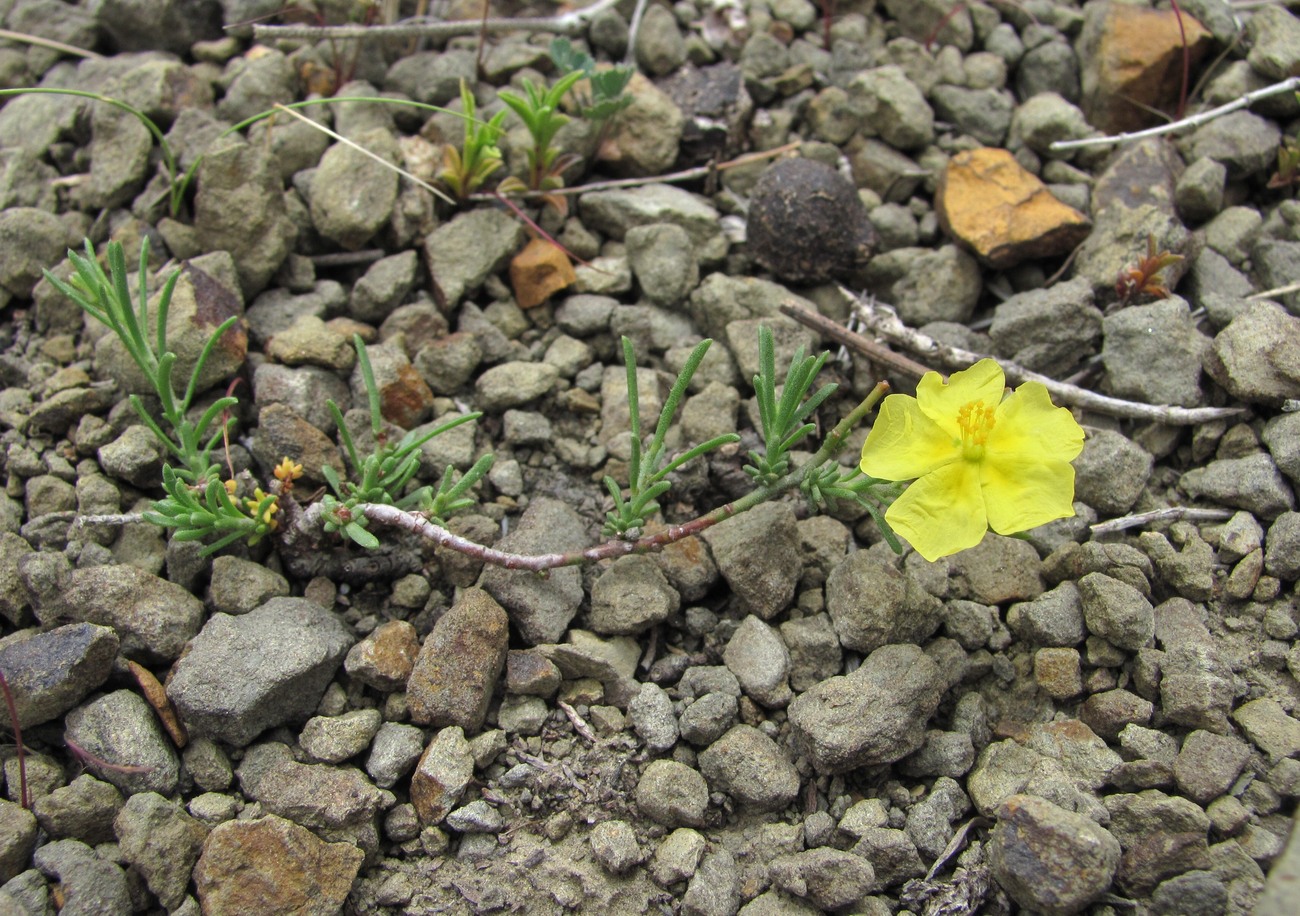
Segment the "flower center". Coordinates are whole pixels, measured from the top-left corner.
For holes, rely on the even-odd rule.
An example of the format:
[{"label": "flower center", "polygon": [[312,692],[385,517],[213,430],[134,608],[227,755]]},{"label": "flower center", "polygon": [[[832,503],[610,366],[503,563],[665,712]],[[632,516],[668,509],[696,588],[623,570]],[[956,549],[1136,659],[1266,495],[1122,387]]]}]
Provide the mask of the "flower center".
[{"label": "flower center", "polygon": [[989,434],[995,424],[994,409],[986,406],[982,400],[973,400],[962,406],[958,413],[957,422],[961,432],[961,446],[963,457],[969,461],[980,461],[984,457],[985,445]]}]

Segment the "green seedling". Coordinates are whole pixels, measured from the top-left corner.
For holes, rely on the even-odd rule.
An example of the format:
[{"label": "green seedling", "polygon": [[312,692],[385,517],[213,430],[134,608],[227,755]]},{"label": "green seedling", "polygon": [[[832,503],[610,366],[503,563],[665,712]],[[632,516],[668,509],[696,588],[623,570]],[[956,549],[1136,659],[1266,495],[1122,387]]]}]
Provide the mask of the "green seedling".
[{"label": "green seedling", "polygon": [[354,335],[359,365],[368,399],[372,435],[376,445],[374,452],[362,457],[336,403],[327,401],[349,459],[360,476],[357,482],[341,481],[334,469],[325,464],[322,473],[334,494],[324,499],[325,531],[338,531],[360,546],[372,549],[379,546],[379,540],[366,529],[366,518],[352,511],[361,503],[380,503],[403,509],[418,507],[429,517],[441,519],[473,503],[464,498],[464,493],[487,473],[493,462],[493,455],[483,456],[458,482],[454,478],[454,469],[448,465],[438,488],[422,486],[409,493],[403,493],[419,468],[419,454],[422,446],[440,434],[480,418],[480,412],[462,415],[425,433],[408,432],[396,443],[389,443],[384,431],[379,392],[364,343]]},{"label": "green seedling", "polygon": [[623,336],[622,345],[627,376],[628,403],[632,438],[632,447],[628,470],[629,478],[629,495],[625,499],[614,478],[607,476],[603,480],[614,504],[614,509],[606,515],[605,533],[610,536],[635,537],[659,508],[656,500],[670,489],[671,483],[667,478],[671,473],[697,457],[739,440],[736,434],[724,434],[692,448],[669,460],[665,453],[665,440],[672,421],[691,381],[712,342],[703,340],[692,351],[665,401],[651,442],[643,450],[639,412],[639,398],[635,357],[631,341]]},{"label": "green seedling", "polygon": [[460,84],[460,93],[465,120],[464,140],[460,152],[450,143],[443,148],[443,167],[436,176],[453,194],[458,200],[463,201],[503,165],[500,151],[496,146],[507,111],[503,109],[485,123],[475,118],[476,103],[472,92],[463,79]]},{"label": "green seedling", "polygon": [[[569,117],[560,111],[560,104],[565,95],[584,76],[579,70],[565,74],[548,89],[544,89],[528,80],[524,80],[524,95],[502,89],[497,95],[521,120],[531,136],[532,144],[527,151],[528,177],[526,184],[513,177],[501,183],[500,189],[503,193],[522,190],[545,192],[557,190],[564,186],[563,172],[579,160],[575,154],[562,154],[553,144],[557,132],[569,121]],[[562,211],[566,208],[562,197],[552,197],[547,200]]]},{"label": "green seedling", "polygon": [[759,328],[759,372],[753,379],[765,450],[748,453],[752,464],[745,466],[744,471],[764,485],[770,485],[790,471],[789,451],[816,429],[815,425],[807,420],[813,413],[837,388],[834,384],[824,385],[808,398],[812,385],[829,355],[824,353],[816,357],[805,356],[802,347],[797,351],[789,368],[779,398],[776,389],[774,336],[765,325]]},{"label": "green seedling", "polygon": [[589,90],[579,104],[579,110],[582,116],[600,125],[632,103],[632,99],[625,91],[634,73],[633,68],[627,65],[620,65],[598,70],[594,60],[589,54],[575,48],[567,38],[559,37],[552,41],[550,48],[551,60],[562,73],[580,72],[589,84]]}]

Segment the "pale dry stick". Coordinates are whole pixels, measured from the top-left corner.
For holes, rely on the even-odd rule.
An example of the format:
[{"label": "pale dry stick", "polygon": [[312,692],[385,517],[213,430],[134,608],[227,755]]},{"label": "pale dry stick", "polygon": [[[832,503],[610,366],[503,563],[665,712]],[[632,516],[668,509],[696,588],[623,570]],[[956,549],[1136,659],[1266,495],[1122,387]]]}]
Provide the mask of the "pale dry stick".
[{"label": "pale dry stick", "polygon": [[41,47],[88,59],[102,59],[103,55],[99,53],[50,39],[0,28],[0,39],[9,40]]},{"label": "pale dry stick", "polygon": [[552,17],[524,18],[491,18],[486,20],[424,21],[409,20],[393,25],[368,26],[355,24],[334,26],[276,25],[253,24],[253,36],[256,41],[271,41],[279,39],[302,39],[314,41],[330,39],[440,38],[514,31],[547,32],[570,35],[579,33],[597,14],[615,5],[620,0],[599,0],[591,6]]},{"label": "pale dry stick", "polygon": [[859,353],[873,361],[884,364],[912,378],[920,379],[926,372],[931,371],[929,367],[891,349],[887,346],[862,336],[833,320],[787,300],[777,307],[782,313],[819,332],[828,338]]},{"label": "pale dry stick", "polygon": [[456,202],[432,185],[344,136],[281,104],[276,104],[274,108],[295,118],[381,164],[384,167],[411,181],[440,199],[454,206]]},{"label": "pale dry stick", "polygon": [[[1011,381],[1035,381],[1041,383],[1058,402],[1121,418],[1156,422],[1172,425],[1192,425],[1243,415],[1248,411],[1244,408],[1223,408],[1217,407],[1187,408],[1170,405],[1152,405],[1106,396],[1033,372],[1010,361],[998,359],[1006,375]],[[906,326],[891,307],[867,301],[841,286],[841,292],[850,298],[855,312],[865,326],[881,336],[917,353],[931,355],[950,365],[963,368],[970,366],[987,356],[943,343]]]},{"label": "pale dry stick", "polygon": [[1300,282],[1295,282],[1283,286],[1258,292],[1244,297],[1246,301],[1250,301],[1275,298],[1274,297],[1300,291]]},{"label": "pale dry stick", "polygon": [[[531,191],[510,195],[511,199],[528,199],[559,195],[572,195],[596,191],[643,186],[647,184],[674,183],[709,177],[711,173],[723,171],[753,162],[780,156],[798,149],[803,141],[796,141],[768,150],[746,154],[720,164],[701,166],[663,175],[638,178],[614,179],[546,191]],[[477,201],[489,201],[497,199],[495,192],[475,192],[466,199]]]},{"label": "pale dry stick", "polygon": [[1237,510],[1175,506],[1130,515],[1108,520],[1091,526],[1091,533],[1094,538],[1159,521],[1185,520],[1194,521],[1225,521],[1233,517]]},{"label": "pale dry stick", "polygon": [[558,705],[569,720],[578,734],[592,744],[597,743],[597,738],[590,726],[578,713],[575,708],[563,700],[558,700]]},{"label": "pale dry stick", "polygon": [[1300,75],[1245,94],[1228,103],[1182,119],[1140,131],[1063,141],[1056,141],[1049,145],[1050,152],[1059,152],[1095,146],[1113,145],[1177,132],[1186,128],[1196,127],[1230,113],[1248,106],[1261,99],[1300,89]]}]

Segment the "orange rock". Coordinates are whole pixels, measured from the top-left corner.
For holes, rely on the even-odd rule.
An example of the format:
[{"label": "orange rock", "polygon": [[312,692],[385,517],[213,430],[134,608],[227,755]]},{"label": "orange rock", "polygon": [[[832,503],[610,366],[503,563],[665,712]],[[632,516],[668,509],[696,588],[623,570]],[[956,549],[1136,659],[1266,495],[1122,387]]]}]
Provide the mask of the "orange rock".
[{"label": "orange rock", "polygon": [[1091,223],[1085,215],[1055,198],[1038,178],[1021,167],[1009,151],[995,148],[982,148],[958,153],[948,162],[936,196],[937,214],[945,231],[994,269],[1005,269],[1028,259],[1049,257],[1069,252],[1087,236]]},{"label": "orange rock", "polygon": [[1100,130],[1112,133],[1138,130],[1159,123],[1158,111],[1174,112],[1178,103],[1183,76],[1183,38],[1185,34],[1192,80],[1195,68],[1214,43],[1209,30],[1184,10],[1181,15],[1182,27],[1173,9],[1156,10],[1113,2],[1088,5],[1084,27],[1076,49],[1082,63],[1082,108],[1089,121]]},{"label": "orange rock", "polygon": [[512,260],[510,266],[510,277],[518,306],[524,310],[542,304],[553,294],[568,287],[576,281],[575,271],[567,255],[556,245],[543,239],[533,239]]},{"label": "orange rock", "polygon": [[331,914],[342,908],[365,854],[351,843],[322,841],[307,829],[282,818],[270,815],[257,819],[228,821],[215,827],[208,836],[193,875],[202,912],[211,916],[234,916],[251,913]]}]

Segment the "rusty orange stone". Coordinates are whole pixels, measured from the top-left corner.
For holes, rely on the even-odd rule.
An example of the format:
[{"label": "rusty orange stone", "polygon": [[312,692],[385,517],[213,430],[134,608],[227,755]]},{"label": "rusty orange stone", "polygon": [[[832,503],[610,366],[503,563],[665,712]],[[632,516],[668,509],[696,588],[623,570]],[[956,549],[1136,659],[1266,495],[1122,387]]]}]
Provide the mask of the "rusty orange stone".
[{"label": "rusty orange stone", "polygon": [[1091,226],[1088,217],[1054,197],[1036,176],[1022,168],[1009,151],[996,148],[983,148],[957,153],[947,164],[936,195],[936,212],[945,231],[994,269],[1005,269],[1026,260],[1056,256],[1069,252],[1087,236]]},{"label": "rusty orange stone", "polygon": [[1183,44],[1185,35],[1191,73],[1210,50],[1214,41],[1209,31],[1183,9],[1181,30],[1178,15],[1171,9],[1158,10],[1112,2],[1094,5],[1087,15],[1077,51],[1082,64],[1082,108],[1091,125],[1108,133],[1138,130],[1160,122],[1159,111],[1173,114],[1177,108],[1183,76]]},{"label": "rusty orange stone", "polygon": [[566,288],[576,282],[576,274],[568,256],[556,245],[543,239],[533,239],[512,260],[510,266],[510,277],[518,307],[528,309],[543,303],[555,293]]}]

